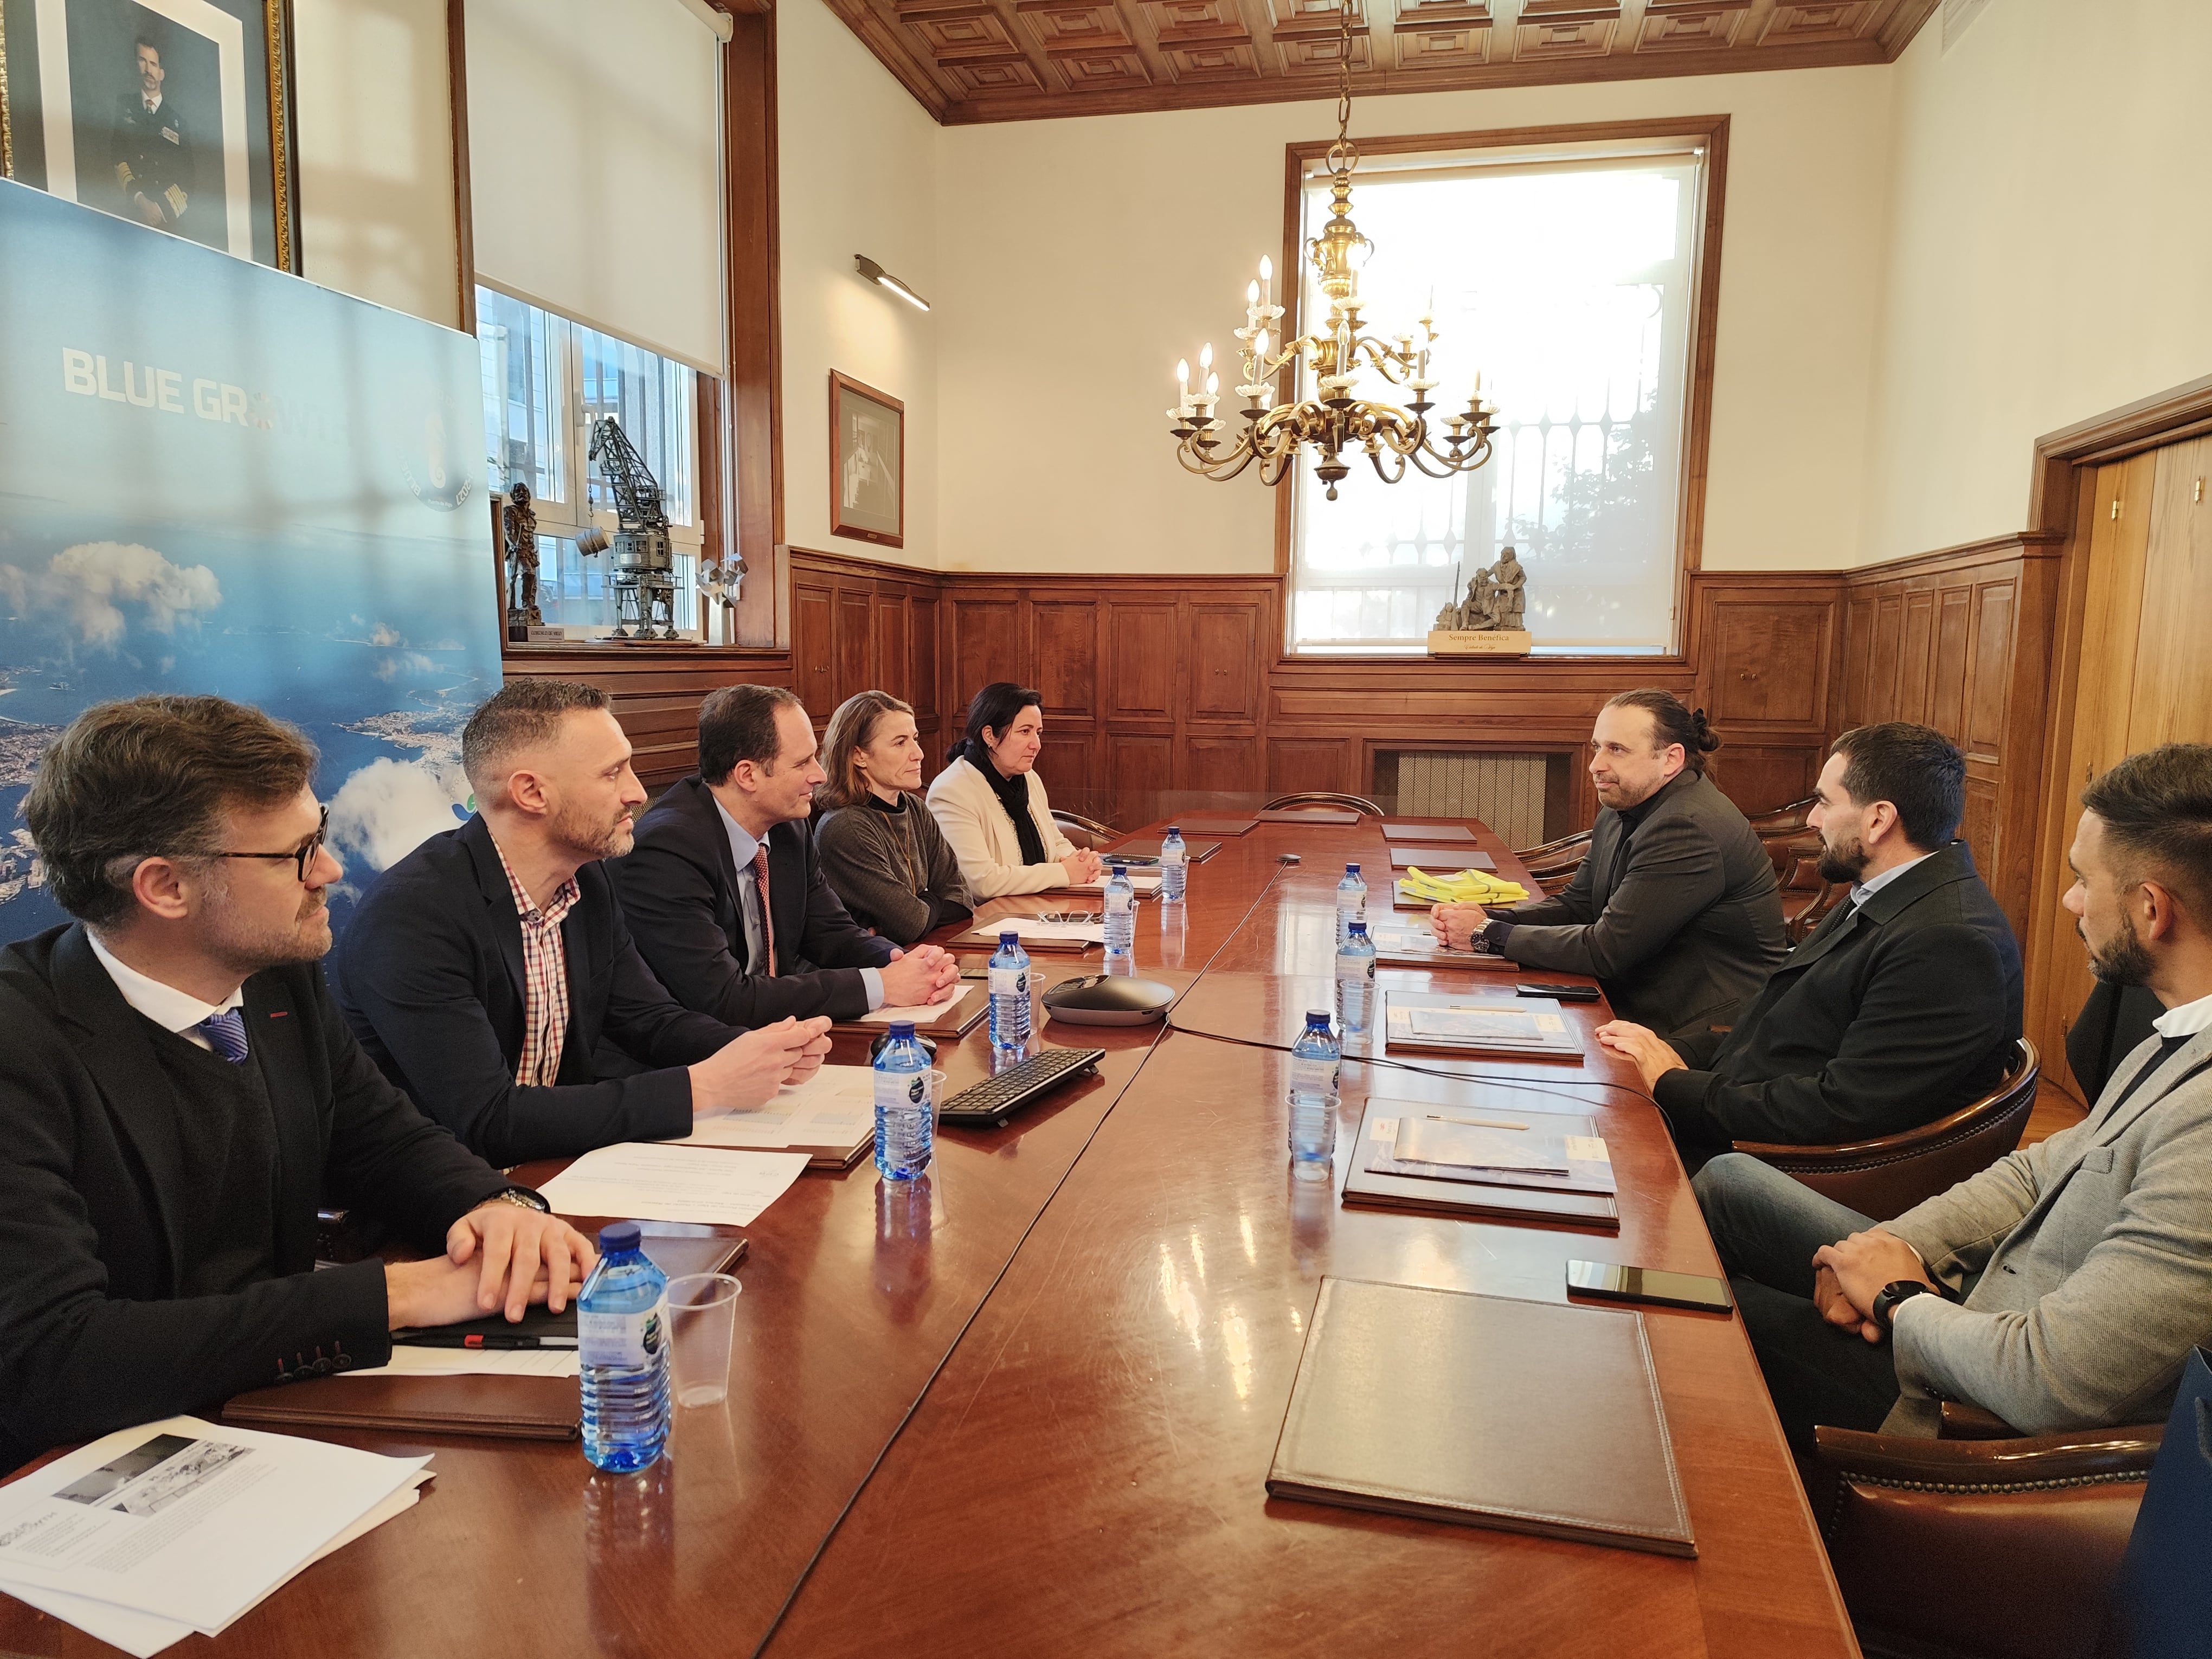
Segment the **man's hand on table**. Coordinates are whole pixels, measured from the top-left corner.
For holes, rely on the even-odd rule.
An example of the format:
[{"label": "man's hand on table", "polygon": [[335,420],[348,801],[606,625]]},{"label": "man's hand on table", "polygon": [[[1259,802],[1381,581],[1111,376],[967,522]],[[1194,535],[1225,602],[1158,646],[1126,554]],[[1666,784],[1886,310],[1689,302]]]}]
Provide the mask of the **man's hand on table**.
[{"label": "man's hand on table", "polygon": [[1595,1034],[1601,1045],[1630,1059],[1637,1066],[1646,1090],[1653,1088],[1659,1077],[1674,1069],[1686,1069],[1684,1061],[1673,1048],[1649,1029],[1629,1022],[1614,1020],[1599,1027]]},{"label": "man's hand on table", "polygon": [[695,1116],[729,1109],[750,1109],[765,1104],[785,1084],[800,1082],[817,1071],[830,1048],[830,1018],[819,1016],[802,1022],[790,1018],[736,1036],[714,1054],[690,1066]]},{"label": "man's hand on table", "polygon": [[934,1004],[948,999],[960,985],[960,969],[957,960],[939,946],[920,944],[908,951],[895,951],[890,963],[881,969],[885,1003],[893,1006],[911,1006]]},{"label": "man's hand on table", "polygon": [[[1820,1248],[1813,1257],[1815,1272],[1814,1301],[1830,1323],[1848,1329],[1854,1322],[1867,1341],[1879,1343],[1888,1333],[1872,1316],[1875,1300],[1887,1285],[1901,1280],[1919,1282],[1936,1288],[1917,1252],[1899,1237],[1877,1228],[1850,1235],[1843,1241]],[[1824,1293],[1823,1280],[1833,1285],[1833,1293]]]},{"label": "man's hand on table", "polygon": [[1471,950],[1490,920],[1484,907],[1475,902],[1446,902],[1432,905],[1431,914],[1431,930],[1440,944],[1451,950]]},{"label": "man's hand on table", "polygon": [[388,1328],[433,1327],[480,1318],[503,1309],[507,1320],[519,1321],[530,1305],[542,1302],[556,1313],[562,1310],[598,1258],[591,1242],[561,1218],[495,1199],[463,1215],[447,1231],[446,1255],[424,1261],[386,1265]]}]

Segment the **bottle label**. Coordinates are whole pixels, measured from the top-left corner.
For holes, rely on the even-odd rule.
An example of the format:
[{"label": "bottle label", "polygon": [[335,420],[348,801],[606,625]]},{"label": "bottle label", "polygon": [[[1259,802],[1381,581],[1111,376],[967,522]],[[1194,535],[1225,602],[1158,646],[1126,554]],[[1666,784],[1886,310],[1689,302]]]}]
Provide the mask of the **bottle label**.
[{"label": "bottle label", "polygon": [[927,1100],[928,1085],[927,1071],[904,1072],[878,1070],[874,1076],[873,1101],[878,1109],[899,1109],[924,1104]]},{"label": "bottle label", "polygon": [[664,1346],[668,1325],[665,1293],[650,1309],[635,1312],[596,1312],[578,1309],[578,1346],[581,1365],[635,1368],[649,1364]]},{"label": "bottle label", "polygon": [[1291,1085],[1294,1092],[1328,1095],[1335,1091],[1338,1081],[1339,1062],[1330,1059],[1293,1057],[1291,1067]]},{"label": "bottle label", "polygon": [[1118,913],[1130,909],[1133,901],[1133,891],[1116,891],[1109,887],[1104,895],[1106,908],[1110,912]]},{"label": "bottle label", "polygon": [[1027,995],[1027,974],[1024,969],[993,967],[988,971],[988,991],[992,998],[1005,995],[1020,997]]}]

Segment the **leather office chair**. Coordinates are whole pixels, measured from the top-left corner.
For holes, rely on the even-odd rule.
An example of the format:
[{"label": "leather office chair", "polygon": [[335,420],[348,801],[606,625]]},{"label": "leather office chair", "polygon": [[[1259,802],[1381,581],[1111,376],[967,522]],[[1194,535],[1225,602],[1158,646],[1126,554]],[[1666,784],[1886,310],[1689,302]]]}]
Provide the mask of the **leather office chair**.
[{"label": "leather office chair", "polygon": [[1262,810],[1276,811],[1309,807],[1345,809],[1355,811],[1363,816],[1382,817],[1382,809],[1372,801],[1352,794],[1318,791],[1304,791],[1277,796],[1268,800]]},{"label": "leather office chair", "polygon": [[1121,833],[1112,826],[1076,813],[1055,807],[1052,811],[1053,821],[1067,836],[1072,844],[1082,848],[1096,848],[1120,837]]},{"label": "leather office chair", "polygon": [[2033,1043],[2021,1038],[2014,1062],[1993,1090],[1969,1105],[1934,1121],[1897,1134],[1836,1145],[1807,1146],[1735,1141],[1733,1149],[1760,1158],[1825,1195],[1877,1220],[1888,1219],[1994,1163],[2016,1147],[2033,1109],[2040,1065]]},{"label": "leather office chair", "polygon": [[[1831,1562],[1865,1653],[1881,1659],[2087,1659],[2103,1626],[2163,1425],[2147,1425],[2067,1434],[2020,1437],[1989,1414],[1945,1406],[1943,1438],[1888,1436],[1822,1426],[1816,1430],[1818,1466],[1812,1491]],[[1958,1438],[1996,1429],[2001,1437]]]},{"label": "leather office chair", "polygon": [[1555,894],[1569,884],[1588,853],[1592,836],[1587,830],[1515,852],[1514,856],[1522,862],[1538,889],[1546,896]]}]

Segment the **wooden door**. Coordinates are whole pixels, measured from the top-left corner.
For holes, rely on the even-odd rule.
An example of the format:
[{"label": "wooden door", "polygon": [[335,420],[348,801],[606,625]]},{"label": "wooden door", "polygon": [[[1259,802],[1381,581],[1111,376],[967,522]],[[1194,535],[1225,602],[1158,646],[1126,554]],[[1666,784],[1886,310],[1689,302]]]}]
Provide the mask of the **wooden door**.
[{"label": "wooden door", "polygon": [[[2202,647],[2204,619],[2212,614],[2212,436],[2147,452],[2097,469],[2091,484],[2091,534],[2059,854],[2069,846],[2080,816],[2080,791],[2089,781],[2129,755],[2169,741],[2212,742],[2212,658]],[[2067,884],[2063,877],[2048,884],[2051,900],[2039,922],[2045,945],[2040,1006],[2029,1008],[2030,1034],[2042,1050],[2045,1069],[2078,1097],[2082,1092],[2064,1066],[2063,1035],[2094,982],[2072,916],[2059,902]]]}]

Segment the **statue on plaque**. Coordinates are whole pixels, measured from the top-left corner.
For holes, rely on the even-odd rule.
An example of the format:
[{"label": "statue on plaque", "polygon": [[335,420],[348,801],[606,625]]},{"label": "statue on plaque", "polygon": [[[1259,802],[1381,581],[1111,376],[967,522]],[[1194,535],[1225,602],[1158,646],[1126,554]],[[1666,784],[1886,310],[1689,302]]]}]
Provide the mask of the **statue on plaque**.
[{"label": "statue on plaque", "polygon": [[1469,580],[1465,600],[1445,605],[1438,613],[1433,628],[1438,632],[1491,631],[1519,631],[1524,628],[1526,569],[1518,561],[1515,550],[1510,545],[1504,548],[1498,563],[1478,570]]},{"label": "statue on plaque", "polygon": [[530,629],[544,623],[538,599],[540,560],[536,541],[536,521],[531,490],[525,483],[517,482],[505,498],[501,514],[507,581],[507,638],[513,642],[525,642],[530,638]]}]

